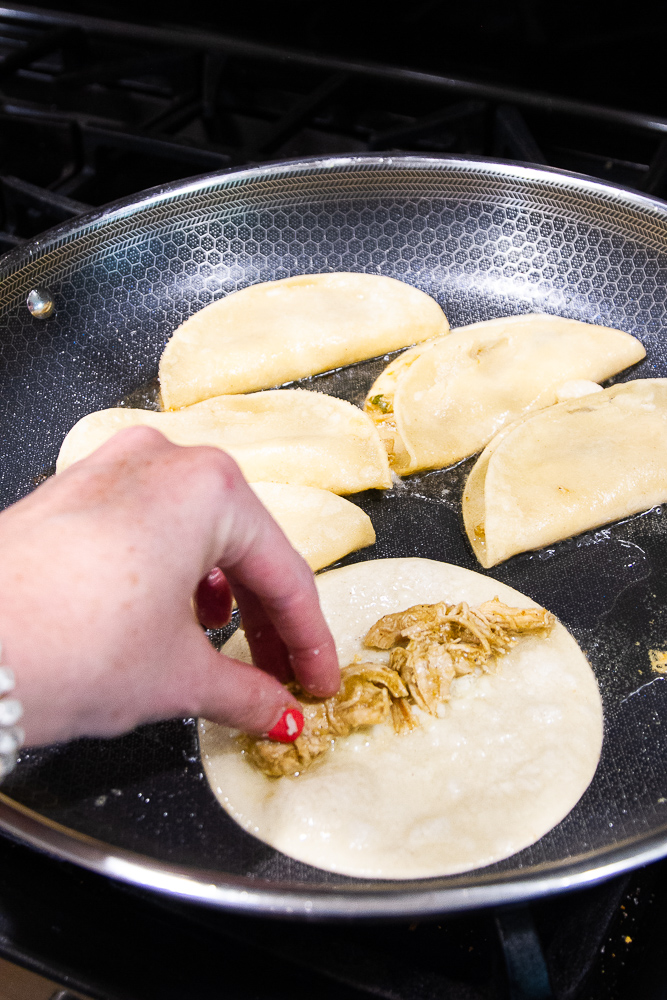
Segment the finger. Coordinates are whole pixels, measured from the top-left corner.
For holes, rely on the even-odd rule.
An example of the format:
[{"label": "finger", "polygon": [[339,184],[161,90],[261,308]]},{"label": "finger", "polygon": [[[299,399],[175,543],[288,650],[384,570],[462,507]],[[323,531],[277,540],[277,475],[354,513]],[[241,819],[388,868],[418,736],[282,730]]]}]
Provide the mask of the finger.
[{"label": "finger", "polygon": [[287,649],[270,619],[266,613],[261,602],[252,592],[239,583],[234,583],[234,593],[241,613],[242,627],[251,652],[253,663],[261,669],[275,677],[283,684],[295,678],[290,662]]},{"label": "finger", "polygon": [[230,621],[232,610],[232,593],[227,579],[218,567],[214,567],[199,583],[194,597],[195,609],[200,624],[209,629],[223,628]]},{"label": "finger", "polygon": [[[295,676],[306,690],[317,696],[327,696],[336,692],[341,681],[334,642],[321,610],[312,572],[300,555],[293,549],[282,531],[239,474],[238,480],[231,484],[237,498],[227,498],[227,513],[233,512],[232,518],[227,517],[219,562],[235,593],[242,588],[251,593],[287,650],[288,661]],[[255,631],[263,631],[259,618],[254,618],[256,604],[250,607],[251,618],[255,623]],[[276,650],[268,638],[268,650]]]},{"label": "finger", "polygon": [[312,572],[283,536],[277,525],[275,527],[282,537],[278,542],[271,524],[267,529],[268,539],[260,539],[242,562],[237,564],[228,574],[233,591],[245,601],[241,609],[254,661],[260,666],[284,681],[295,677],[307,691],[317,696],[329,696],[336,692],[340,684],[340,674],[334,641],[322,614]]},{"label": "finger", "polygon": [[235,728],[252,735],[267,736],[289,743],[299,735],[303,726],[303,719],[298,701],[273,677],[254,666],[222,655],[207,644],[206,652],[202,658],[201,693],[197,714],[215,722]]}]

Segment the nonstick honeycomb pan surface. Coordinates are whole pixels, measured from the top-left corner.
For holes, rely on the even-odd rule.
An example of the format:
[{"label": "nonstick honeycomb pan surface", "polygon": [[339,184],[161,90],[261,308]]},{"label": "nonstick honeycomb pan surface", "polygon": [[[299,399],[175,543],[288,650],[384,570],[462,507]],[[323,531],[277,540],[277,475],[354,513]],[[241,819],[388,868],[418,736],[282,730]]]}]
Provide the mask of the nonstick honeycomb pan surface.
[{"label": "nonstick honeycomb pan surface", "polygon": [[[64,434],[83,414],[120,403],[154,406],[158,359],[172,330],[189,315],[224,294],[251,284],[306,272],[361,271],[398,277],[437,298],[454,327],[518,312],[543,311],[624,329],[644,342],[648,357],[618,379],[667,376],[667,206],[655,200],[571,174],[481,160],[375,156],[296,162],[210,176],[146,193],[54,230],[2,259],[0,267],[0,504],[12,504],[51,472]],[[602,761],[589,789],[568,818],[531,848],[491,867],[459,876],[410,882],[365,882],[320,871],[287,858],[245,833],[219,808],[203,777],[193,719],[146,726],[126,737],[23,752],[18,768],[2,786],[0,827],[46,851],[141,885],[215,905],[259,912],[317,916],[393,916],[451,910],[533,896],[585,884],[667,853],[667,678],[651,671],[648,649],[667,649],[667,519],[661,507],[482,572],[461,531],[460,492],[472,460],[447,470],[411,476],[393,491],[370,491],[351,498],[370,514],[378,544],[348,557],[344,563],[391,556],[419,556],[453,562],[503,581],[549,607],[570,628],[588,655],[603,692],[606,725]],[[386,361],[384,357],[295,383],[359,403]],[[26,310],[25,296],[36,285],[46,286],[56,302],[55,317],[40,322]]]}]

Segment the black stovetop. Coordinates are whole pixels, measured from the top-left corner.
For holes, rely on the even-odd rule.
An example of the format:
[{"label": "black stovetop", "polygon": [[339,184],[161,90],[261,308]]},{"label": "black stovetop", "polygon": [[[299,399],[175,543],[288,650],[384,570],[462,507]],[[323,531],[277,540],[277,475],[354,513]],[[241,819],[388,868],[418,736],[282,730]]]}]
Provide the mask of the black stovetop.
[{"label": "black stovetop", "polygon": [[[257,0],[252,4],[223,4],[202,0],[191,0],[185,16],[182,0],[162,0],[158,12],[150,0],[110,0],[94,4],[95,16],[133,23],[173,23],[290,48],[297,48],[358,60],[413,67],[446,76],[463,77],[543,91],[583,100],[657,114],[665,114],[663,39],[667,21],[667,8],[658,0],[639,0],[619,18],[611,18],[609,5],[589,0],[563,0],[558,4],[540,4],[524,0],[473,0],[457,4],[441,0],[416,0],[392,11],[383,0],[337,0],[335,6],[304,0]],[[87,0],[47,0],[37,6],[82,14],[94,12]]]},{"label": "black stovetop", "polygon": [[667,995],[663,944],[667,927],[667,861],[593,888],[514,909],[492,910],[416,923],[292,923],[239,916],[167,900],[46,857],[0,837],[0,953],[69,987],[106,1000],[218,1000],[222,995],[230,1000],[367,1000],[371,997],[404,1000],[660,1000]]},{"label": "black stovetop", "polygon": [[[150,186],[214,170],[274,159],[372,151],[473,154],[534,162],[582,172],[660,196],[667,195],[667,108],[650,53],[658,46],[665,7],[657,4],[629,30],[606,33],[580,11],[566,32],[553,30],[548,16],[533,5],[489,9],[475,21],[475,4],[457,6],[418,0],[400,21],[378,16],[377,5],[358,5],[353,19],[351,0],[338,4],[336,18],[323,8],[304,17],[304,4],[238,6],[215,16],[195,1],[187,26],[142,21],[145,5],[126,1],[101,8],[107,19],[87,16],[83,2],[42,12],[17,6],[0,8],[0,249],[6,249],[69,217]],[[339,29],[346,10],[346,31]]]},{"label": "black stovetop", "polygon": [[[21,6],[0,8],[0,249],[9,249],[64,219],[146,187],[201,173],[274,159],[376,150],[472,154],[530,161],[578,171],[667,197],[667,108],[662,85],[662,33],[667,15],[661,3],[634,5],[631,23],[608,22],[603,11],[569,1],[551,10],[523,0],[499,5],[486,0],[457,5],[420,0],[395,15],[386,4],[339,0],[335,7],[299,1],[218,7],[191,1],[185,26],[181,2],[162,0],[159,24],[143,0],[111,0],[89,16],[89,3],[53,1],[43,13]],[[0,953],[74,988],[102,998],[257,998],[286,999],[387,997],[393,1000],[617,1000],[667,997],[661,951],[667,923],[667,861],[586,891],[511,910],[489,911],[415,924],[292,924],[230,915],[169,901],[104,879],[0,838]]]}]

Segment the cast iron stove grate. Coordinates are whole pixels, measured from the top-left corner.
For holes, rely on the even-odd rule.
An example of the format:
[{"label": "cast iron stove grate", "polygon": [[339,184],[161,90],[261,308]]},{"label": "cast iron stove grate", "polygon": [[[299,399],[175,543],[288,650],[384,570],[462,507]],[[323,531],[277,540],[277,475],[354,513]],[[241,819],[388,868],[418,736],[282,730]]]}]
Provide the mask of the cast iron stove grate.
[{"label": "cast iron stove grate", "polygon": [[288,49],[196,29],[153,27],[21,7],[2,7],[0,23],[0,249],[8,249],[64,219],[145,188],[200,173],[275,159],[368,151],[408,151],[483,155],[539,163],[586,173],[660,196],[667,193],[667,118],[540,93],[529,87],[521,88]]}]

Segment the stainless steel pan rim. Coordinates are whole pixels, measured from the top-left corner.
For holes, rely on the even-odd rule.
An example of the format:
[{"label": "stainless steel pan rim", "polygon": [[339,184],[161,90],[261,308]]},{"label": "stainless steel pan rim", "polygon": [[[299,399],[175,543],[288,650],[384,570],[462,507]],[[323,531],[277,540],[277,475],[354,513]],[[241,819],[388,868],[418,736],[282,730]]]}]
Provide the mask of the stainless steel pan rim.
[{"label": "stainless steel pan rim", "polygon": [[[572,859],[504,872],[475,873],[474,884],[465,885],[466,875],[421,882],[335,884],[280,882],[158,860],[108,843],[60,824],[0,793],[0,827],[10,835],[56,857],[128,883],[201,904],[250,913],[316,919],[413,917],[511,903],[587,886],[667,856],[667,825],[655,824],[651,835],[629,837],[589,853],[569,854]],[[0,265],[0,305],[4,310],[19,309],[32,285],[47,284],[71,244],[96,246],[115,233],[141,229],[142,217],[150,219],[152,212],[178,203],[213,194],[242,204],[242,190],[259,182],[290,178],[297,184],[302,177],[380,172],[419,171],[473,176],[482,174],[496,183],[535,185],[593,198],[602,212],[615,207],[623,211],[625,223],[634,232],[645,235],[653,248],[659,244],[657,233],[667,222],[667,205],[657,199],[577,174],[535,166],[470,157],[353,156],[298,160],[212,174],[150,190],[137,197],[118,202],[50,230],[31,243],[5,254]]]},{"label": "stainless steel pan rim", "polygon": [[61,860],[74,863],[94,872],[143,889],[154,890],[175,899],[248,914],[312,920],[365,919],[402,919],[457,912],[500,905],[506,906],[578,889],[583,889],[663,858],[667,853],[667,834],[644,845],[639,853],[631,846],[612,850],[595,864],[580,862],[556,874],[529,873],[523,878],[500,879],[489,884],[435,889],[420,889],[419,882],[396,884],[396,888],[355,886],[325,889],[314,886],[308,890],[287,883],[279,889],[262,879],[222,878],[220,872],[166,864],[101,842],[51,822],[0,794],[0,827],[11,836]]},{"label": "stainless steel pan rim", "polygon": [[27,263],[39,260],[50,250],[118,220],[132,218],[156,206],[179,200],[187,196],[214,189],[224,191],[253,181],[300,174],[352,171],[360,169],[387,168],[398,170],[420,169],[441,170],[455,169],[474,172],[482,168],[500,178],[545,181],[551,180],[561,188],[566,187],[654,214],[658,217],[667,218],[667,202],[652,196],[643,194],[613,183],[601,181],[584,174],[511,160],[501,160],[472,156],[426,156],[414,154],[396,155],[354,155],[349,156],[313,157],[276,162],[239,170],[231,168],[152,188],[133,196],[109,204],[47,230],[36,238],[0,256],[0,281],[4,281]]}]

